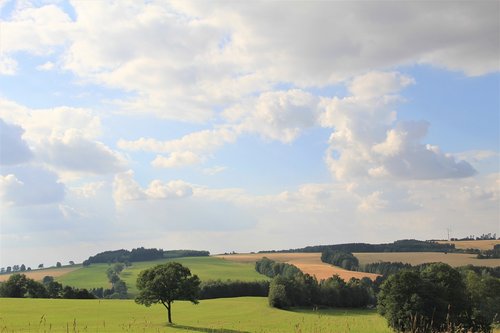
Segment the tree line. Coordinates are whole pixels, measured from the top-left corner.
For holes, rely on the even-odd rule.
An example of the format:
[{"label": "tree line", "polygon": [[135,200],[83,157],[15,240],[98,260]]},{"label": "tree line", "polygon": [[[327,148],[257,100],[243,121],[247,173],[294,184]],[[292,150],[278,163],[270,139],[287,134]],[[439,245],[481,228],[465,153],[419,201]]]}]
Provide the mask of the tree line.
[{"label": "tree line", "polygon": [[365,252],[451,252],[455,251],[455,245],[451,244],[442,244],[432,241],[423,241],[412,239],[406,240],[399,240],[392,243],[382,244],[352,243],[329,245],[322,245],[308,246],[303,248],[275,251],[261,251],[258,253],[269,252],[305,252],[309,253],[314,252],[323,252],[328,249],[333,251],[354,252],[364,253]]},{"label": "tree line", "polygon": [[53,277],[47,276],[40,282],[34,280],[28,277],[24,274],[12,274],[8,280],[0,284],[0,297],[23,298],[54,298],[77,299],[95,299],[94,295],[86,289],[75,288],[70,286],[63,286],[61,283],[54,281]]},{"label": "tree line", "polygon": [[373,273],[385,276],[391,275],[396,273],[403,269],[409,269],[414,267],[412,265],[400,262],[379,262],[362,265],[359,264],[359,260],[352,253],[338,250],[334,250],[327,248],[321,253],[321,261],[329,264],[353,271],[361,271],[369,273]]},{"label": "tree line", "polygon": [[352,253],[343,251],[336,251],[329,249],[327,249],[321,253],[321,261],[337,266],[341,267],[348,270],[357,270],[359,266],[359,261]]},{"label": "tree line", "polygon": [[92,294],[98,298],[117,299],[126,299],[128,296],[128,288],[125,282],[120,278],[120,273],[125,269],[125,264],[121,263],[116,263],[107,269],[106,273],[108,280],[111,284],[111,288],[107,289],[102,288],[94,288],[90,290]]},{"label": "tree line", "polygon": [[[326,263],[341,267],[353,271],[360,271],[382,275],[383,279],[402,270],[409,269],[423,269],[430,265],[430,263],[425,263],[414,266],[408,263],[396,262],[377,262],[360,265],[358,260],[351,252],[338,251],[334,251],[327,249],[321,253],[321,260]],[[461,271],[464,270],[472,270],[479,274],[487,274],[500,279],[500,266],[493,267],[468,265],[456,268]],[[500,245],[495,245],[494,250],[500,251]]]},{"label": "tree line", "polygon": [[449,240],[454,241],[461,241],[480,240],[496,240],[496,233],[486,233],[488,234],[483,234],[480,236],[469,235],[469,236],[462,238],[452,238]]},{"label": "tree line", "polygon": [[[30,267],[26,267],[25,263],[20,265],[14,265],[0,268],[0,274],[8,274],[22,272],[28,272],[32,270],[32,268]],[[63,266],[62,265],[61,262],[57,262],[55,267],[59,268]],[[38,269],[42,269],[44,268],[44,264],[43,263],[38,265]],[[75,265],[74,261],[69,261],[70,266],[71,265]]]},{"label": "tree line", "polygon": [[[362,270],[384,275],[373,281],[367,278],[359,279],[352,279],[346,282],[336,275],[318,282],[315,278],[301,272],[290,274],[296,270],[283,268],[292,265],[274,262],[266,257],[256,262],[256,270],[270,276],[276,273],[270,283],[268,299],[271,306],[279,308],[300,307],[346,307],[357,308],[377,305],[380,314],[386,317],[390,326],[397,331],[408,332],[441,332],[447,329],[451,332],[459,331],[490,332],[493,323],[500,320],[500,268],[466,266],[455,269],[444,263],[432,263],[415,266],[401,263],[377,263],[364,266]],[[336,264],[352,260],[352,254],[344,252],[334,252],[326,251],[325,257]],[[360,266],[352,266],[361,269]]]},{"label": "tree line", "polygon": [[479,253],[478,252],[477,258],[480,259],[496,259],[500,258],[500,244],[496,244],[492,250],[486,250]]},{"label": "tree line", "polygon": [[387,319],[389,326],[399,332],[491,332],[492,324],[499,321],[500,307],[500,280],[488,274],[479,274],[465,267],[460,270],[455,269],[444,263],[434,263],[415,269],[404,269],[390,276],[382,285],[377,297],[379,313]]},{"label": "tree line", "polygon": [[3,267],[0,268],[0,274],[9,274],[13,273],[30,271],[32,270],[31,267],[27,267],[23,264],[21,265],[15,265],[11,266]]},{"label": "tree line", "polygon": [[201,299],[227,298],[232,297],[256,296],[263,297],[267,297],[269,292],[269,281],[250,281],[228,280],[224,281],[220,280],[210,280],[201,282],[198,298]]},{"label": "tree line", "polygon": [[89,257],[87,260],[83,261],[83,265],[86,266],[96,263],[126,263],[136,262],[175,258],[183,257],[206,256],[210,255],[208,251],[186,250],[171,250],[165,251],[162,249],[140,247],[131,250],[131,251],[123,249],[110,251],[105,251]]},{"label": "tree line", "polygon": [[379,312],[387,318],[389,325],[397,331],[410,332],[472,331],[489,332],[493,323],[500,321],[500,267],[477,267],[472,265],[454,268],[442,263],[428,263],[415,266],[399,262],[380,262],[363,265],[359,265],[357,259],[351,253],[340,251],[332,251],[328,249],[322,253],[322,261],[352,270],[356,270],[383,275],[370,284],[378,306]]},{"label": "tree line", "polygon": [[263,259],[258,260],[255,264],[255,268],[258,273],[265,275],[271,278],[280,275],[280,276],[291,277],[301,273],[301,272],[296,266],[285,263],[281,263],[271,260],[266,257],[261,258]]},{"label": "tree line", "polygon": [[276,262],[267,258],[263,258],[256,262],[255,267],[256,271],[260,273],[273,278],[269,287],[268,301],[271,306],[279,308],[285,308],[301,306],[328,307],[365,307],[375,302],[372,280],[366,278],[361,280],[357,279],[352,279],[346,283],[345,281],[336,276],[318,282],[316,278],[308,274],[305,274],[296,267],[289,264]]}]

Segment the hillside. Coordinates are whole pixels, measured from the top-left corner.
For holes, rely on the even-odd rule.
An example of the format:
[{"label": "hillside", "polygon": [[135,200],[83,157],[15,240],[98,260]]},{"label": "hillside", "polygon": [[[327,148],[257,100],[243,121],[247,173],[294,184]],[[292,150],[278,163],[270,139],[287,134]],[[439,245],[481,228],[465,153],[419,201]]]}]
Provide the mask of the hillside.
[{"label": "hillside", "polygon": [[287,253],[297,252],[301,253],[322,252],[328,249],[333,251],[354,252],[361,252],[365,253],[376,252],[453,252],[454,248],[453,244],[441,244],[434,241],[422,241],[414,239],[405,239],[399,240],[390,243],[373,244],[367,243],[347,243],[341,244],[319,245],[305,246],[307,247],[293,249],[273,251],[259,251],[262,252],[283,252]]},{"label": "hillside", "polygon": [[265,257],[278,262],[282,262],[294,265],[303,272],[314,276],[319,280],[326,279],[334,275],[337,275],[346,281],[350,280],[352,278],[356,278],[360,279],[364,277],[368,277],[374,281],[378,275],[369,273],[350,271],[322,262],[320,258],[322,253],[255,253],[253,254],[244,254],[220,255],[219,257],[232,262],[250,263],[254,263],[263,257]]},{"label": "hillside", "polygon": [[[70,273],[74,271],[82,268],[82,265],[73,265],[69,266],[64,266],[60,268],[47,268],[21,272],[16,273],[21,273],[32,279],[39,281],[43,279],[43,277],[48,276],[59,277]],[[0,282],[7,281],[11,274],[0,274]]]},{"label": "hillside", "polygon": [[500,245],[500,240],[464,240],[462,241],[436,241],[437,243],[444,244],[451,244],[455,246],[455,248],[460,249],[477,249],[482,251],[487,250],[491,250],[496,245]]},{"label": "hillside", "polygon": [[469,265],[493,267],[500,266],[500,259],[477,259],[475,254],[451,253],[421,252],[410,252],[406,253],[402,252],[397,253],[352,253],[358,258],[361,265],[382,261],[389,262],[399,262],[408,263],[412,265],[417,265],[425,263],[440,262],[448,264],[451,266],[456,267]]},{"label": "hillside", "polygon": [[[176,261],[189,268],[193,274],[197,274],[202,281],[222,279],[223,280],[229,279],[236,280],[248,281],[267,280],[268,278],[256,272],[252,264],[246,263],[229,262],[215,257],[185,257],[187,258],[164,259],[133,263],[132,266],[126,268],[120,275],[127,285],[131,296],[135,295],[137,291],[135,285],[138,274],[144,269],[171,261]],[[79,269],[57,277],[56,280],[64,285],[69,285],[80,288],[109,288],[110,286],[106,274],[109,264],[93,264],[89,266]]]}]

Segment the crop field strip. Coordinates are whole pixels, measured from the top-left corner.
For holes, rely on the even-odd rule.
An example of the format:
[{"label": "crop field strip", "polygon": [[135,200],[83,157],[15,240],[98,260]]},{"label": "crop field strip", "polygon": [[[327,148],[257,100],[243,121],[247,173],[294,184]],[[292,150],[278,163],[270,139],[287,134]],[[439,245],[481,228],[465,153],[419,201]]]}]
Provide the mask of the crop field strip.
[{"label": "crop field strip", "polygon": [[399,262],[408,263],[412,265],[417,265],[425,263],[440,262],[448,264],[451,266],[456,267],[468,265],[494,267],[500,266],[500,259],[477,259],[474,254],[451,253],[423,252],[386,252],[384,253],[353,253],[359,260],[360,265],[382,261],[389,262]]},{"label": "crop field strip", "polygon": [[[20,272],[15,272],[18,273],[24,274],[28,277],[35,280],[42,280],[44,276],[49,276],[58,277],[62,276],[79,269],[83,266],[80,265],[75,265],[71,266],[67,266],[59,268],[52,268],[40,269],[28,271]],[[7,281],[12,274],[2,274],[0,277],[0,282]]]},{"label": "crop field strip", "polygon": [[468,240],[466,241],[437,241],[437,243],[444,244],[454,244],[456,249],[468,249],[470,248],[482,250],[491,250],[496,245],[500,245],[500,240]]}]

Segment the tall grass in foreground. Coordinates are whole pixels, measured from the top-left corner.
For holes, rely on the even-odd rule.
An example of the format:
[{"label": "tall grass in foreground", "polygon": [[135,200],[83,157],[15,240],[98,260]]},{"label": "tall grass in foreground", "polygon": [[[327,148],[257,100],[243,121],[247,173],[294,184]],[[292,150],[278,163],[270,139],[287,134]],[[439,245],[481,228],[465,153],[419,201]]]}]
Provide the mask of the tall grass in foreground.
[{"label": "tall grass in foreground", "polygon": [[347,332],[386,333],[390,332],[384,319],[371,310],[302,310],[286,311],[272,308],[267,305],[267,298],[251,297],[202,300],[199,305],[193,305],[188,302],[175,302],[173,306],[173,326],[167,326],[166,310],[161,306],[154,306],[150,308],[140,306],[129,300],[54,300],[32,299],[0,299],[0,332],[65,332],[69,333],[84,332],[110,333],[115,332],[168,332],[212,332],[243,333],[247,332],[266,333],[316,333]]}]

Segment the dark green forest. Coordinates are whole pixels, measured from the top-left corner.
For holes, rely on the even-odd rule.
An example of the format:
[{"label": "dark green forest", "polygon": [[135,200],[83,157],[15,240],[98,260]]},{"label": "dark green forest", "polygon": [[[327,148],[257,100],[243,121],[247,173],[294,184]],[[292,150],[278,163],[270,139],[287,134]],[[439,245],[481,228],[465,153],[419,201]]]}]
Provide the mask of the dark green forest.
[{"label": "dark green forest", "polygon": [[382,244],[355,243],[351,243],[328,245],[321,245],[307,246],[303,248],[299,248],[286,250],[270,251],[260,251],[261,253],[266,252],[324,252],[325,250],[349,252],[356,252],[360,253],[367,252],[451,252],[455,251],[455,246],[452,244],[441,244],[431,241],[423,241],[412,239],[405,240],[398,240],[392,243]]},{"label": "dark green forest", "polygon": [[83,261],[83,265],[86,266],[97,263],[120,263],[135,262],[148,261],[162,259],[168,259],[184,257],[209,256],[211,254],[207,251],[189,250],[168,250],[166,251],[162,249],[140,247],[130,251],[124,249],[102,252],[88,258],[87,260]]}]

